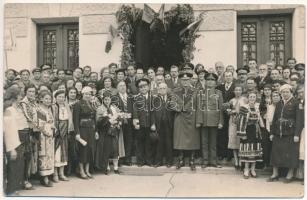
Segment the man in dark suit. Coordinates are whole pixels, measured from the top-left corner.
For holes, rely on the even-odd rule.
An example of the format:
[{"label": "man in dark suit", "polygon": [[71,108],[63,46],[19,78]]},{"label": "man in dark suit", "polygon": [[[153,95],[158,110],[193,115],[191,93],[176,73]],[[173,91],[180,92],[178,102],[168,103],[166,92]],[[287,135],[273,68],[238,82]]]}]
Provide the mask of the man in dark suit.
[{"label": "man in dark suit", "polygon": [[169,94],[167,92],[168,86],[164,83],[160,83],[158,87],[158,95],[154,100],[153,104],[155,109],[155,122],[158,134],[159,134],[159,140],[157,145],[155,159],[155,167],[157,167],[161,166],[163,161],[163,159],[164,155],[166,159],[166,163],[167,167],[171,167],[173,158],[172,155],[172,149],[173,149],[172,145],[173,133],[172,135],[173,129],[173,124],[174,122],[173,113],[169,108],[171,99]]},{"label": "man in dark suit", "polygon": [[225,159],[230,160],[232,156],[232,152],[228,148],[228,142],[229,138],[228,136],[229,120],[229,116],[226,112],[226,109],[229,101],[233,98],[234,98],[234,91],[235,85],[233,82],[233,73],[229,71],[227,71],[223,73],[225,83],[224,83],[216,88],[222,92],[224,109],[223,110],[224,124],[223,128],[218,130],[217,143],[217,154],[220,159]]},{"label": "man in dark suit", "polygon": [[[127,113],[127,114],[132,116],[133,110],[133,97],[127,93],[127,87],[125,82],[124,81],[120,81],[117,85],[118,94],[112,97],[112,101],[121,111],[122,112]],[[124,121],[122,125],[124,140],[125,153],[124,164],[130,166],[132,165],[132,156],[135,138],[134,130],[133,129],[132,118],[125,120]]]},{"label": "man in dark suit", "polygon": [[170,69],[171,80],[167,81],[166,82],[167,85],[171,90],[179,86],[180,86],[180,79],[178,78],[179,74],[179,67],[175,65],[172,65]]},{"label": "man in dark suit", "polygon": [[137,158],[138,166],[142,166],[145,164],[152,166],[153,162],[153,143],[150,137],[150,131],[156,131],[156,130],[153,105],[152,104],[153,100],[153,96],[149,93],[149,85],[150,83],[148,79],[142,78],[137,81],[136,84],[140,92],[141,93],[134,97],[133,110],[133,124],[136,130],[138,130],[136,134],[136,154]]},{"label": "man in dark suit", "polygon": [[137,95],[138,93],[138,89],[136,85],[136,80],[137,82],[135,74],[136,72],[135,66],[131,65],[130,64],[127,68],[127,76],[126,81],[125,81],[127,85],[127,89],[128,93],[131,93],[133,95]]}]

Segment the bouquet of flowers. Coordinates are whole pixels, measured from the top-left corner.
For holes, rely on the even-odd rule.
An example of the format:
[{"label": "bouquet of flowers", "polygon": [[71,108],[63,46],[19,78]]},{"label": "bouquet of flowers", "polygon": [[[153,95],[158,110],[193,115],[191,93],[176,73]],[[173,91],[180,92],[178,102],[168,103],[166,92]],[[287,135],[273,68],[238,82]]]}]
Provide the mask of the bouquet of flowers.
[{"label": "bouquet of flowers", "polygon": [[128,119],[131,119],[132,117],[131,113],[119,112],[121,113],[118,113],[122,122],[125,124],[129,123],[128,122]]},{"label": "bouquet of flowers", "polygon": [[108,112],[104,112],[103,117],[108,117],[108,119],[111,125],[111,128],[117,128],[119,129],[122,124],[122,122],[126,123],[128,119],[132,118],[130,113],[121,112],[120,109],[114,106],[113,105],[113,110],[112,108],[113,113],[111,114],[106,113]]}]

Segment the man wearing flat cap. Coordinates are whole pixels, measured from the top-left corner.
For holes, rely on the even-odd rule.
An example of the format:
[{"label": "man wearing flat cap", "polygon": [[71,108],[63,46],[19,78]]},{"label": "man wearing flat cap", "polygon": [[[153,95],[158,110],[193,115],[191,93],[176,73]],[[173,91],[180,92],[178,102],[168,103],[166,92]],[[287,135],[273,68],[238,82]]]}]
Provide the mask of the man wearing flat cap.
[{"label": "man wearing flat cap", "polygon": [[177,169],[180,169],[184,164],[184,151],[187,151],[190,155],[190,167],[192,171],[196,170],[194,161],[195,151],[200,149],[199,131],[196,128],[195,113],[197,93],[195,89],[191,86],[190,81],[193,74],[185,70],[180,72],[179,76],[180,80],[180,87],[174,88],[171,97],[171,104],[170,109],[175,110],[174,129],[173,144],[175,149],[179,151],[179,157],[176,166]]},{"label": "man wearing flat cap", "polygon": [[200,90],[198,94],[197,100],[198,100],[197,104],[196,115],[196,127],[201,128],[201,139],[202,161],[202,168],[206,168],[209,165],[215,167],[220,167],[217,162],[217,135],[218,129],[222,129],[224,124],[223,109],[222,111],[223,97],[221,91],[217,90],[216,88],[218,77],[215,73],[208,73],[205,77],[206,81],[206,85],[205,89]]},{"label": "man wearing flat cap", "polygon": [[248,76],[249,70],[248,66],[246,65],[242,67],[241,67],[236,70],[237,76],[237,81],[236,79],[235,84],[241,85],[244,86],[243,89],[244,92],[246,89],[246,80]]},{"label": "man wearing flat cap", "polygon": [[37,89],[41,83],[41,69],[39,68],[34,68],[32,71],[32,77],[31,81],[35,86]]},{"label": "man wearing flat cap", "polygon": [[41,70],[42,73],[46,71],[47,72],[51,75],[52,73],[52,69],[50,65],[44,64],[40,66]]},{"label": "man wearing flat cap", "polygon": [[73,79],[73,71],[71,70],[65,70],[65,76],[66,80],[71,79]]},{"label": "man wearing flat cap", "polygon": [[188,62],[184,64],[182,70],[185,71],[193,71],[194,69],[194,65],[192,63]]},{"label": "man wearing flat cap", "polygon": [[299,77],[301,85],[302,84],[304,84],[305,77],[304,79],[305,75],[305,64],[301,63],[297,63],[299,64],[296,64],[294,68],[295,68],[295,70],[299,73],[300,77]]},{"label": "man wearing flat cap", "polygon": [[154,157],[153,153],[154,145],[151,139],[150,134],[151,131],[156,131],[153,103],[153,97],[149,90],[150,81],[145,78],[137,80],[136,85],[139,90],[139,94],[133,98],[133,125],[136,130],[136,150],[137,162],[138,166],[142,166],[146,164],[152,166]]}]

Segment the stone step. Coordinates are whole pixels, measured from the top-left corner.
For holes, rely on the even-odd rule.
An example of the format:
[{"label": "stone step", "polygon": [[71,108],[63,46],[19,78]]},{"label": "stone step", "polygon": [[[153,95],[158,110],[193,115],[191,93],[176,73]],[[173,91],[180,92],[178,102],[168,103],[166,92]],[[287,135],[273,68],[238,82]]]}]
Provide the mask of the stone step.
[{"label": "stone step", "polygon": [[[238,174],[238,175],[242,174],[242,172],[234,169],[234,167],[226,166],[222,166],[222,168],[220,168],[208,167],[204,169],[199,166],[200,165],[196,166],[196,171],[191,171],[189,166],[185,166],[178,170],[177,170],[175,166],[168,168],[165,166],[158,167],[156,168],[148,166],[144,166],[140,167],[134,165],[132,166],[122,166],[120,167],[120,171],[125,175],[155,175],[162,175],[166,173],[189,173],[193,174],[197,173],[206,174]],[[271,170],[266,170],[256,169],[256,173],[260,175],[271,175]]]}]

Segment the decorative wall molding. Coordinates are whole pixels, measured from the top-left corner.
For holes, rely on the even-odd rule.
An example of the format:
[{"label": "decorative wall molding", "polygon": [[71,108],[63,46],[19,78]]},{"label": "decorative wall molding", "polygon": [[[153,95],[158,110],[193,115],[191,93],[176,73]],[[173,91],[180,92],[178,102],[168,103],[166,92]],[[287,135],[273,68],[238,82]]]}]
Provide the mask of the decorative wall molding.
[{"label": "decorative wall molding", "polygon": [[18,37],[27,37],[28,28],[27,23],[27,18],[6,18],[5,21],[4,29],[9,29],[13,30],[17,38]]},{"label": "decorative wall molding", "polygon": [[112,24],[115,26],[117,26],[116,24],[116,20],[115,15],[89,15],[85,16],[82,16],[81,18],[82,24],[82,28],[81,32],[84,34],[107,34],[109,29],[109,25]]},{"label": "decorative wall molding", "polygon": [[[223,10],[219,11],[207,11],[206,13],[207,15],[203,23],[200,28],[200,31],[230,31],[235,29],[235,18],[236,12],[232,10]],[[195,14],[196,16],[198,15],[200,11],[196,12],[195,10]]]},{"label": "decorative wall molding", "polygon": [[8,3],[4,5],[4,16],[5,18],[16,17],[27,17],[27,5],[25,4],[9,3]]}]

